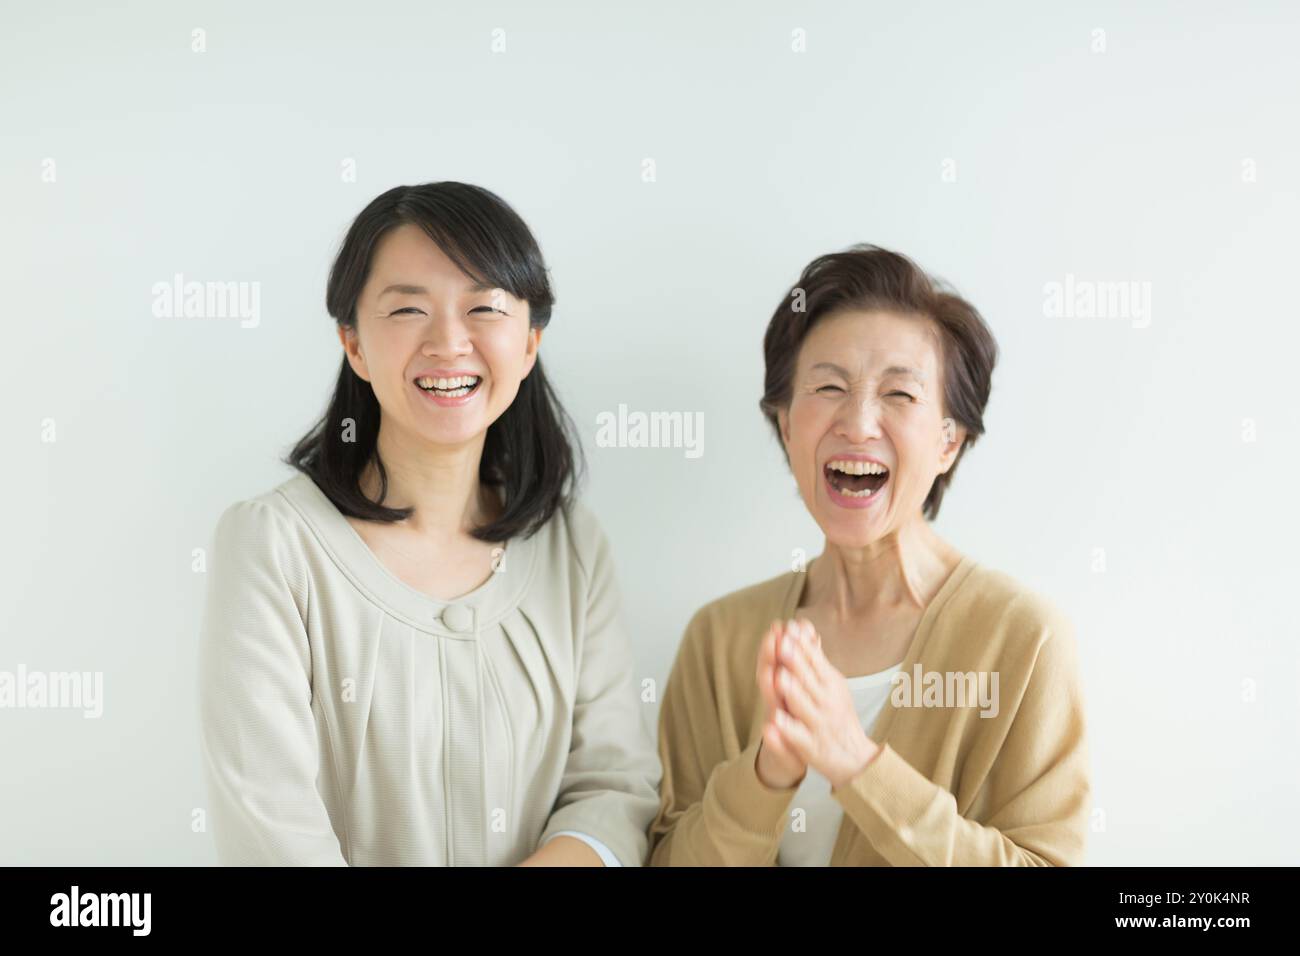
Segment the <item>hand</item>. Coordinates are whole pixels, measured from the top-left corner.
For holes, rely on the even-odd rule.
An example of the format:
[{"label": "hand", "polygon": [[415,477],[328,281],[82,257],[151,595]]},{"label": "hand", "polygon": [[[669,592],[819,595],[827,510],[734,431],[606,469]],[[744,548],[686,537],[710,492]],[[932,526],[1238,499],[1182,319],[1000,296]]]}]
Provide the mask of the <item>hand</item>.
[{"label": "hand", "polygon": [[756,680],[766,706],[765,726],[756,761],[756,771],[761,782],[771,789],[787,789],[801,782],[806,772],[806,764],[789,749],[777,728],[774,716],[784,709],[783,697],[777,689],[775,680],[778,669],[779,645],[784,640],[794,640],[785,636],[786,623],[774,620],[760,647],[756,673]]},{"label": "hand", "polygon": [[784,706],[775,712],[775,738],[781,750],[817,770],[837,789],[856,777],[881,750],[863,731],[846,678],[826,659],[812,623],[803,619],[786,625],[786,639],[781,642],[774,681]]}]

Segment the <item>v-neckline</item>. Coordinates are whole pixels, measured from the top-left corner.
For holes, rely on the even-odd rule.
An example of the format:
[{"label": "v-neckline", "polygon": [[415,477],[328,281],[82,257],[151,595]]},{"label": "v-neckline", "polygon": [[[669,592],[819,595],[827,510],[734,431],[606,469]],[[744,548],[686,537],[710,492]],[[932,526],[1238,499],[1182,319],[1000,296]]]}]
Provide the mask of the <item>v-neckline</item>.
[{"label": "v-neckline", "polygon": [[[907,647],[903,660],[896,665],[900,672],[907,672],[919,659],[937,618],[944,606],[977,565],[976,560],[964,554],[925,608]],[[790,586],[786,591],[781,620],[789,620],[794,617],[807,585],[807,570],[800,572],[791,572],[792,578]],[[882,743],[892,721],[890,717],[897,708],[886,706],[867,733],[875,743]]]},{"label": "v-neckline", "polygon": [[[918,661],[938,617],[945,605],[979,563],[964,553],[961,559],[945,579],[920,616],[917,627],[907,644],[907,651],[901,661],[884,669],[891,670],[895,667],[901,672],[909,671]],[[800,601],[807,586],[807,576],[813,565],[811,561],[804,571],[790,571],[790,586],[785,593],[785,600],[781,610],[781,620],[791,620],[800,606]],[[889,730],[890,716],[896,708],[887,707],[880,710],[880,715],[867,733],[876,744],[884,743],[884,736]]]},{"label": "v-neckline", "polygon": [[[910,641],[904,658],[898,666],[900,672],[907,672],[918,663],[936,621],[945,606],[979,564],[973,558],[964,555],[927,605]],[[791,619],[798,607],[806,586],[807,574],[807,570],[800,572],[790,572],[792,579],[786,592],[782,613],[782,621]],[[848,846],[857,831],[856,824],[844,813],[833,844],[828,866],[836,864],[848,851]],[[872,726],[867,732],[873,743],[884,746],[897,708],[889,706],[887,701]],[[759,719],[762,719],[762,702],[760,697]]]}]

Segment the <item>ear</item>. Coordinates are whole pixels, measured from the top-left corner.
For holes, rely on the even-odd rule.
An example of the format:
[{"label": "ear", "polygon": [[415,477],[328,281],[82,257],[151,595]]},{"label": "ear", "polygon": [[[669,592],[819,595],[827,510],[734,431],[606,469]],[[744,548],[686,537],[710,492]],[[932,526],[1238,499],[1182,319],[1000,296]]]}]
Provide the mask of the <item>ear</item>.
[{"label": "ear", "polygon": [[782,441],[788,456],[789,440],[789,430],[788,407],[777,409],[777,419]]},{"label": "ear", "polygon": [[945,417],[941,423],[941,432],[940,436],[941,448],[939,459],[940,473],[947,473],[952,466],[965,441],[966,429],[958,424],[950,417]]},{"label": "ear", "polygon": [[526,378],[533,368],[537,360],[543,329],[530,327],[526,347],[524,375],[520,378]]},{"label": "ear", "polygon": [[359,337],[354,327],[350,328],[342,325],[337,325],[337,332],[344,349],[346,356],[355,374],[364,381],[370,381],[366,360],[360,349]]}]

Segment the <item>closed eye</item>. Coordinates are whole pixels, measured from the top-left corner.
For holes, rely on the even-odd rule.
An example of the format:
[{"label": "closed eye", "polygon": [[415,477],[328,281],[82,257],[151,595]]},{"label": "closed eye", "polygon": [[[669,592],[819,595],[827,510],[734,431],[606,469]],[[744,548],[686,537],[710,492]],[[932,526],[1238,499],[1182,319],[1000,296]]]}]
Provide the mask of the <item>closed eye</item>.
[{"label": "closed eye", "polygon": [[[414,314],[425,314],[416,307],[406,307],[390,313],[390,315],[397,315],[405,313]],[[509,315],[502,310],[487,306],[481,306],[469,311],[474,312],[485,311],[496,312],[503,315]]]},{"label": "closed eye", "polygon": [[816,389],[817,392],[821,392],[827,389],[832,389],[838,391],[842,391],[839,386],[833,385],[824,385]]},{"label": "closed eye", "polygon": [[890,393],[889,392],[889,396],[902,396],[909,399],[915,401],[914,397],[910,394],[902,391],[894,391]]}]

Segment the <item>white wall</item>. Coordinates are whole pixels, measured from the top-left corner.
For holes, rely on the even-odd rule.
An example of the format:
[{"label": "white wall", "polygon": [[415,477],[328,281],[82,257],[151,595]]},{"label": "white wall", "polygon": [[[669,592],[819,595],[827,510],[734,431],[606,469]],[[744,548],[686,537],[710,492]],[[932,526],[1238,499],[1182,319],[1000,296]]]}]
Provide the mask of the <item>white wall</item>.
[{"label": "white wall", "polygon": [[[653,3],[627,9],[511,3],[448,5],[420,0],[269,12],[266,4],[134,4],[129,13],[9,6],[0,31],[0,261],[5,301],[0,668],[103,671],[104,717],[62,711],[0,711],[0,863],[211,863],[210,837],[190,830],[191,811],[206,802],[197,749],[194,648],[205,579],[190,568],[223,507],[288,477],[277,459],[320,412],[337,366],[338,343],[323,304],[326,271],[347,223],[376,194],[396,184],[462,178],[502,193],[535,229],[553,272],[559,302],[542,353],[590,451],[589,501],[612,537],[640,668],[662,683],[688,616],[706,600],[786,569],[792,549],[822,546],[759,410],[762,328],[779,298],[810,257],[862,240],[897,248],[952,282],[986,314],[1002,349],[983,441],[966,456],[937,526],[958,548],[1050,594],[1076,621],[1085,675],[1100,829],[1090,836],[1091,864],[1294,864],[1300,848],[1296,621],[1297,309],[1295,291],[1300,16],[1289,3],[1218,5],[1094,3],[1073,12],[1042,4]],[[705,452],[595,447],[596,415],[618,408],[703,412]],[[260,283],[261,321],[154,318],[151,287],[173,277]],[[1048,317],[1043,287],[1070,274],[1080,280],[1151,283],[1150,320]],[[193,29],[206,30],[206,53],[191,51]]]}]

